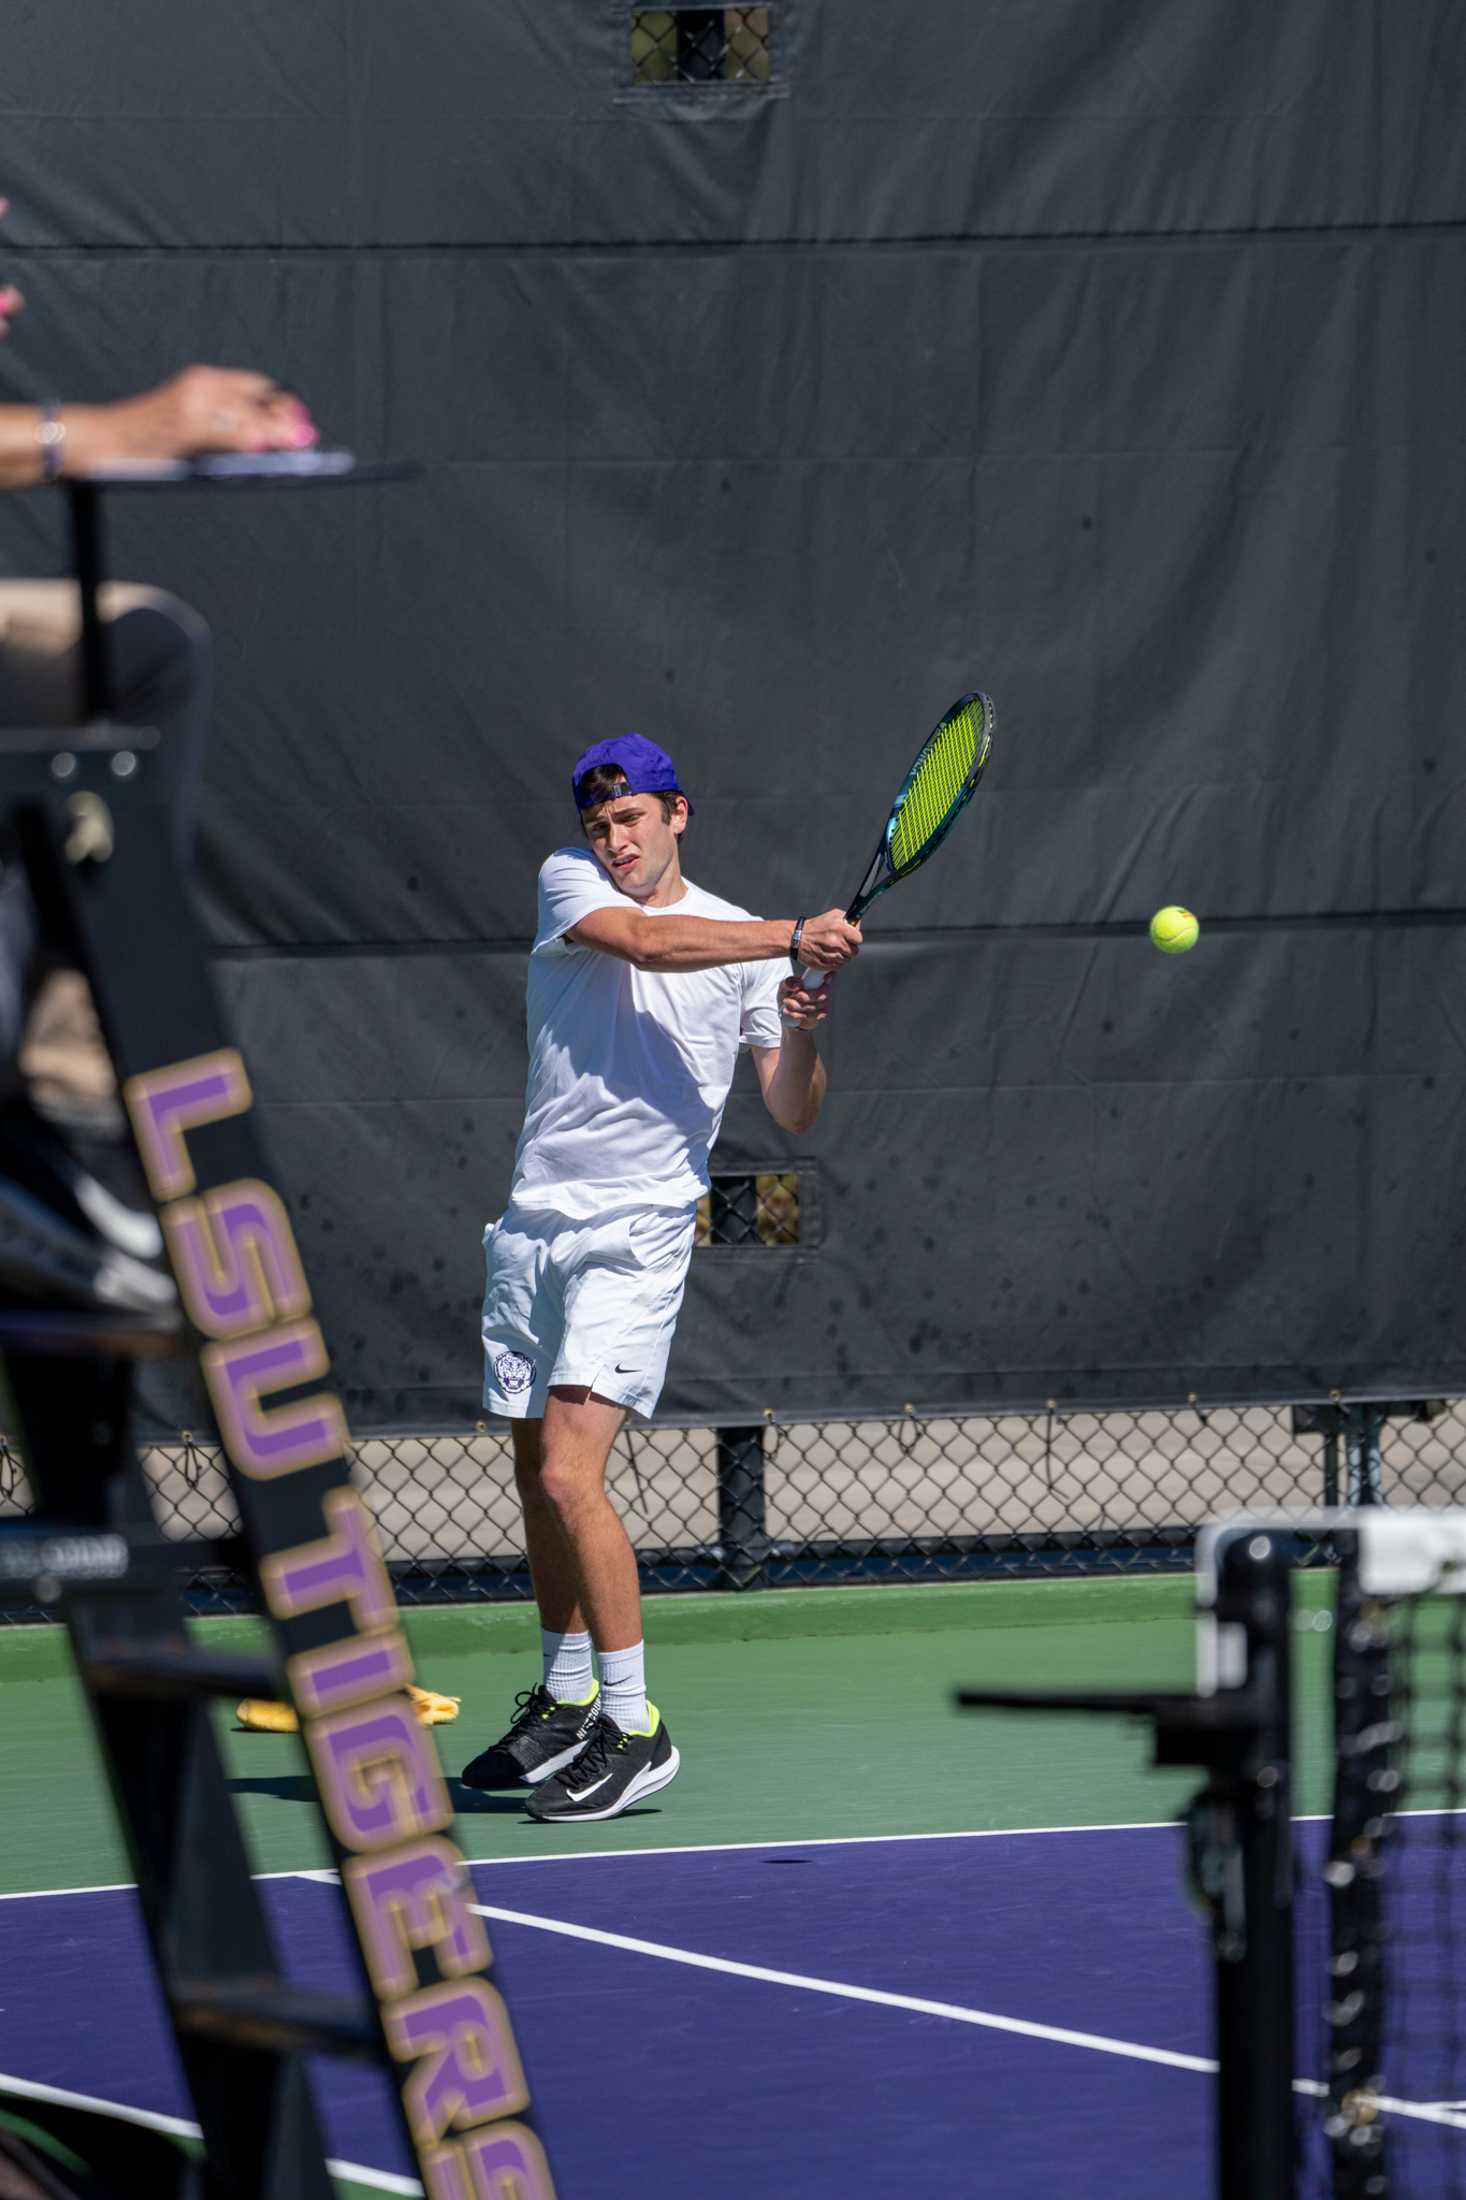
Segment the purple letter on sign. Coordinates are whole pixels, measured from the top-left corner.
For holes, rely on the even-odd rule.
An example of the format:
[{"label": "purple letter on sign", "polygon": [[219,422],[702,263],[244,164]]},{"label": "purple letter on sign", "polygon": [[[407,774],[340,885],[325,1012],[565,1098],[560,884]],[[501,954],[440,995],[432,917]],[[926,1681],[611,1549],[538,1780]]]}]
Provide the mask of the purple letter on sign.
[{"label": "purple letter on sign", "polygon": [[482,1923],[468,1907],[471,1891],[462,1857],[452,1844],[434,1838],[376,1860],[353,1858],[344,1863],[343,1876],[377,1997],[385,2001],[409,1993],[417,1982],[410,1951],[431,1948],[440,1973],[450,1977],[488,1968],[492,1957]]},{"label": "purple letter on sign", "polygon": [[293,1701],[303,1715],[313,1717],[396,1692],[411,1683],[413,1669],[410,1652],[400,1631],[368,1637],[356,1636],[293,1657],[287,1661],[287,1676]]},{"label": "purple letter on sign", "polygon": [[385,2022],[391,2051],[400,2060],[422,2058],[403,2089],[404,2108],[417,2144],[424,2147],[443,2138],[455,2126],[468,2126],[520,2110],[527,2104],[528,2094],[503,1999],[485,1980],[427,1988],[386,2011]]},{"label": "purple letter on sign", "polygon": [[182,1200],[163,1216],[163,1225],[187,1312],[198,1328],[211,1337],[227,1337],[268,1327],[272,1322],[306,1315],[311,1302],[293,1233],[282,1202],[266,1183],[245,1179],[196,1199]]},{"label": "purple letter on sign", "polygon": [[236,1049],[228,1048],[128,1080],[122,1090],[152,1192],[162,1201],[192,1191],[196,1176],[186,1150],[185,1135],[189,1129],[243,1112],[251,1105],[252,1095],[242,1059]]},{"label": "purple letter on sign", "polygon": [[361,1499],[349,1487],[330,1491],[321,1503],[330,1534],[322,1540],[296,1547],[262,1562],[261,1571],[267,1602],[276,1617],[287,1618],[339,1602],[348,1603],[356,1630],[365,1634],[393,1625],[398,1614],[386,1570],[377,1548],[371,1516]]},{"label": "purple letter on sign", "polygon": [[348,1433],[339,1401],[325,1392],[267,1415],[260,1401],[264,1395],[322,1376],[329,1366],[324,1342],[314,1320],[285,1326],[230,1344],[212,1344],[200,1355],[206,1382],[217,1413],[225,1446],[236,1466],[255,1478],[270,1479],[342,1456],[348,1445]]},{"label": "purple letter on sign", "polygon": [[453,2147],[428,2154],[423,2164],[427,2200],[554,2200],[554,2189],[545,2155],[535,2135],[517,2121],[491,2124]]},{"label": "purple letter on sign", "polygon": [[389,1698],[360,1710],[332,1715],[307,1725],[306,1737],[328,1821],[344,1848],[369,1852],[444,1828],[451,1822],[452,1809],[434,1751],[405,1698]]}]

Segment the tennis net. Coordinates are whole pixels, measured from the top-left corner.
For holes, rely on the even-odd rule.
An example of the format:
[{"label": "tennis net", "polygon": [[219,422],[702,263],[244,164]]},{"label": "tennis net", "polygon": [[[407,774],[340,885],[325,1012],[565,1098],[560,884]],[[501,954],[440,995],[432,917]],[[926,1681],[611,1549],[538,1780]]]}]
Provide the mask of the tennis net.
[{"label": "tennis net", "polygon": [[[1202,1545],[1202,1695],[1250,1692],[1271,1747],[1254,1755],[1263,1850],[1248,1873],[1241,1942],[1219,1922],[1214,1934],[1222,2011],[1229,1965],[1251,1974],[1236,2026],[1219,2025],[1222,2100],[1249,2118],[1278,2114],[1280,2092],[1249,2047],[1250,2025],[1287,2033],[1286,2013],[1267,2002],[1289,1993],[1295,2018],[1289,2115],[1299,2200],[1437,2200],[1466,2196],[1466,1533],[1466,1512],[1378,1511],[1244,1518],[1208,1531]],[[1265,1798],[1292,1793],[1293,1762],[1320,1750],[1332,1761],[1330,1806],[1323,1818],[1269,1824]],[[1213,1842],[1210,1884],[1224,1876],[1223,1843]],[[1297,1565],[1312,1561],[1329,1569],[1299,1584]],[[1258,1657],[1270,1640],[1281,1654]]]}]

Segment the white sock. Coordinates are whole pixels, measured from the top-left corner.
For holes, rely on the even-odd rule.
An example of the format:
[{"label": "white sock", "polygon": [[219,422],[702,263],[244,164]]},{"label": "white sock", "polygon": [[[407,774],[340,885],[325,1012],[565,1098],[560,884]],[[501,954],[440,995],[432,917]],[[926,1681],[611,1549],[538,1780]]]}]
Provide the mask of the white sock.
[{"label": "white sock", "polygon": [[651,1723],[646,1693],[644,1641],[630,1648],[598,1654],[602,1692],[602,1708],[624,1733],[645,1732]]},{"label": "white sock", "polygon": [[595,1681],[590,1632],[558,1633],[541,1628],[541,1637],[545,1688],[558,1702],[585,1703],[594,1691]]}]

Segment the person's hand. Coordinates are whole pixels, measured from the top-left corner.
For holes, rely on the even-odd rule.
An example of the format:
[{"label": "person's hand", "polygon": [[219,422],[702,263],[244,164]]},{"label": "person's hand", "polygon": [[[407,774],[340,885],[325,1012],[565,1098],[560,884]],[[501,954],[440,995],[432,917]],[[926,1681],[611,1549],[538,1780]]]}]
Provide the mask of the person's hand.
[{"label": "person's hand", "polygon": [[860,927],[848,923],[842,910],[835,909],[805,919],[798,952],[801,966],[828,972],[837,970],[859,952],[862,940]]},{"label": "person's hand", "polygon": [[193,364],[155,389],[109,405],[75,410],[88,412],[88,460],[93,464],[113,458],[171,459],[208,451],[247,452],[304,450],[317,442],[318,434],[302,401],[262,373]]},{"label": "person's hand", "polygon": [[836,981],[832,978],[825,979],[817,991],[809,991],[800,978],[792,977],[783,981],[778,990],[779,1013],[786,1025],[811,1033],[824,1021],[828,1013],[830,995]]}]

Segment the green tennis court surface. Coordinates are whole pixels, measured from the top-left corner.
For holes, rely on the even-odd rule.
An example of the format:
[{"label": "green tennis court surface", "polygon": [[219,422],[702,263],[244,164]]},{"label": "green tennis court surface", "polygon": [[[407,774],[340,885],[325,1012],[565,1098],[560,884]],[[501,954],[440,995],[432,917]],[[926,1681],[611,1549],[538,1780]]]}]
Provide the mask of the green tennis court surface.
[{"label": "green tennis court surface", "polygon": [[[652,1684],[684,1756],[684,1772],[657,1805],[602,1826],[536,1827],[515,1796],[481,1797],[454,1786],[462,1845],[473,1860],[557,1853],[1168,1820],[1196,1783],[1191,1775],[1148,1770],[1146,1736],[1123,1720],[975,1716],[952,1710],[949,1693],[958,1682],[1026,1685],[1187,1685],[1194,1663],[1190,1576],[1177,1578],[802,1591],[657,1600],[647,1607]],[[0,1759],[7,1805],[0,1892],[111,1884],[131,1879],[115,1834],[62,1630],[36,1627],[0,1633]],[[518,1605],[420,1611],[406,1617],[421,1680],[464,1701],[459,1720],[436,1731],[448,1776],[505,1725],[514,1694],[539,1674],[534,1612]],[[323,1865],[297,1738],[236,1732],[227,1706],[218,1712],[258,1871],[289,1871]],[[258,1639],[253,1621],[200,1621],[200,1635],[221,1648]]]}]

